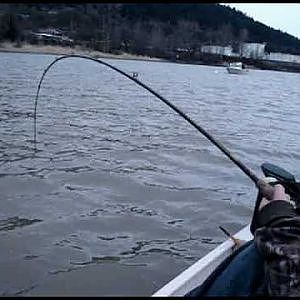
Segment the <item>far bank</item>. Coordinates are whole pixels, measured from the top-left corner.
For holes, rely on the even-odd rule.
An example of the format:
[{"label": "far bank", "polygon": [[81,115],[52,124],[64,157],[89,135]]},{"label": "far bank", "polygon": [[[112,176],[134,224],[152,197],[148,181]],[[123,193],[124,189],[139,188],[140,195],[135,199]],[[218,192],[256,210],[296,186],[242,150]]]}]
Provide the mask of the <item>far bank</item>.
[{"label": "far bank", "polygon": [[190,64],[214,66],[218,66],[223,67],[227,66],[230,62],[238,60],[242,62],[248,69],[254,69],[278,71],[287,72],[300,73],[300,64],[289,63],[287,62],[273,61],[245,58],[230,58],[218,55],[202,55],[200,59],[173,59],[152,57],[144,55],[136,55],[128,53],[115,54],[102,52],[84,48],[80,46],[68,47],[49,45],[34,45],[26,43],[18,46],[19,45],[7,42],[0,43],[0,52],[24,53],[58,55],[68,55],[73,54],[90,56],[94,58],[106,58],[128,60],[136,60],[158,62],[170,62],[184,64]]},{"label": "far bank", "polygon": [[108,58],[117,59],[132,60],[155,61],[166,61],[165,59],[155,58],[147,56],[135,55],[127,53],[117,54],[106,53],[89,49],[86,49],[80,46],[70,47],[66,47],[50,45],[39,45],[25,44],[18,46],[15,44],[7,42],[3,42],[5,43],[0,43],[0,52],[26,53],[37,54],[62,55],[68,55],[73,54],[90,56],[96,58]]}]

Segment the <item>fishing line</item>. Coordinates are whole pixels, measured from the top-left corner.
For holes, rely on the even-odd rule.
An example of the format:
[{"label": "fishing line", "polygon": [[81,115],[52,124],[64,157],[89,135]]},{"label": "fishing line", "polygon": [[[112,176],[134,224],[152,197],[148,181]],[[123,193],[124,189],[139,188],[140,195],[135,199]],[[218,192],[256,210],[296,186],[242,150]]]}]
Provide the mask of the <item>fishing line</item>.
[{"label": "fishing line", "polygon": [[257,176],[244,164],[237,158],[222,144],[218,141],[209,133],[205,129],[199,125],[177,107],[172,103],[155,91],[137,79],[136,76],[131,76],[123,71],[112,65],[99,59],[87,56],[81,55],[77,55],[73,54],[71,55],[65,55],[55,59],[52,63],[50,63],[44,71],[39,82],[35,99],[34,108],[34,141],[35,149],[36,151],[37,131],[37,107],[39,94],[43,80],[46,74],[53,65],[59,61],[64,59],[71,58],[80,58],[92,61],[106,66],[112,69],[131,80],[151,93],[167,105],[176,112],[195,128],[210,141],[230,159],[234,163],[250,178],[263,193],[267,198],[271,197],[272,187],[266,183]]}]

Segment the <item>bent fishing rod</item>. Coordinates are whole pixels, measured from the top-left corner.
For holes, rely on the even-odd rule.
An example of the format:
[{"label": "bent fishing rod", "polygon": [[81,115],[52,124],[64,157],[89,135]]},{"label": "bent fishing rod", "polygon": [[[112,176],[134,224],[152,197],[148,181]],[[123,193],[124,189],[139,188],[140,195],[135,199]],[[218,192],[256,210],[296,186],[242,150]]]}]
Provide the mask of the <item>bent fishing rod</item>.
[{"label": "bent fishing rod", "polygon": [[51,63],[47,67],[44,71],[41,77],[39,82],[35,99],[34,108],[34,141],[35,149],[36,151],[37,131],[37,106],[39,94],[41,87],[43,81],[47,72],[49,71],[51,67],[59,61],[69,58],[80,58],[92,61],[106,66],[124,76],[133,81],[140,86],[148,91],[163,102],[172,109],[176,112],[195,128],[211,142],[222,152],[245,173],[247,177],[251,179],[260,190],[265,197],[271,198],[273,193],[273,187],[260,178],[255,174],[243,163],[230,152],[222,143],[218,141],[209,133],[203,127],[199,125],[183,112],[175,105],[145,84],[138,80],[135,76],[131,76],[118,68],[110,64],[99,59],[83,55],[70,54],[72,55],[65,55],[57,58]]}]

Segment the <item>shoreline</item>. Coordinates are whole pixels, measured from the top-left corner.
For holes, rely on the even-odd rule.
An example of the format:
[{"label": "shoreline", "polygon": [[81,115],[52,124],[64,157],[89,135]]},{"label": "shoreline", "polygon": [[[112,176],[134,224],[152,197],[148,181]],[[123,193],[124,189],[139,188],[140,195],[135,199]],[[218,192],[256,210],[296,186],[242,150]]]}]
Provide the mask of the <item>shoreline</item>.
[{"label": "shoreline", "polygon": [[200,61],[196,61],[174,60],[152,57],[140,55],[128,54],[130,53],[115,54],[107,53],[89,49],[85,49],[82,47],[77,45],[73,47],[68,47],[48,45],[34,45],[26,43],[19,47],[9,42],[0,43],[0,53],[20,53],[27,54],[50,55],[68,55],[72,54],[79,55],[85,55],[90,56],[97,59],[100,58],[114,59],[125,60],[131,60],[151,62],[164,62],[180,64],[184,64],[199,65],[220,67],[224,67],[224,64],[216,63],[208,63]]},{"label": "shoreline", "polygon": [[26,53],[30,54],[53,55],[68,55],[72,54],[79,55],[85,55],[97,58],[119,59],[126,60],[134,60],[160,62],[166,62],[167,60],[152,57],[135,55],[127,53],[117,54],[106,53],[94,50],[85,49],[79,46],[72,47],[67,47],[47,45],[38,45],[24,44],[20,47],[15,46],[11,43],[0,43],[0,53]]},{"label": "shoreline", "polygon": [[[109,59],[130,60],[150,62],[166,62],[180,64],[202,65],[207,66],[224,67],[228,64],[224,61],[220,62],[217,58],[209,62],[200,60],[199,61],[191,60],[179,60],[167,59],[145,56],[147,55],[137,55],[126,53],[117,54],[107,53],[85,48],[81,46],[77,45],[73,47],[68,47],[49,45],[34,45],[25,43],[18,47],[17,45],[9,42],[2,42],[0,45],[0,53],[18,53],[48,55],[84,55],[92,57],[96,59]],[[248,69],[259,70],[264,70],[295,73],[300,73],[300,64],[294,64],[282,62],[248,59],[244,58],[240,60],[246,65]]]}]

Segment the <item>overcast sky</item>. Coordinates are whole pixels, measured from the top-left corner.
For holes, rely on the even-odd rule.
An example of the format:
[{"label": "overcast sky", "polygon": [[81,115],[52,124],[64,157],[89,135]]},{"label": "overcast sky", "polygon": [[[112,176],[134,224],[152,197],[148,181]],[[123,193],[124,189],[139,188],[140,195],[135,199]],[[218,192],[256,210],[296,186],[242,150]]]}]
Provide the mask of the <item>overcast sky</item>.
[{"label": "overcast sky", "polygon": [[284,32],[286,32],[300,39],[300,3],[236,3],[220,3],[223,5],[227,5],[241,11],[247,15],[255,20],[265,24],[275,29],[279,29]]}]

